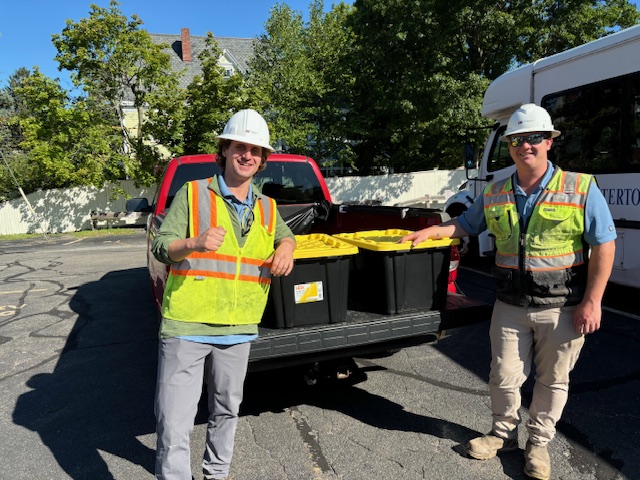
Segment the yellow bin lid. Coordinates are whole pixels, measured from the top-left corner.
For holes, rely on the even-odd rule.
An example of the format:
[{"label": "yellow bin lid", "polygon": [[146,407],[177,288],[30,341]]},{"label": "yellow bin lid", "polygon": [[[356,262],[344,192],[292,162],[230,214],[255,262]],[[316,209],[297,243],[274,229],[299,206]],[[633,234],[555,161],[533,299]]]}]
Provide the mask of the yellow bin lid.
[{"label": "yellow bin lid", "polygon": [[312,234],[308,235],[295,235],[297,246],[292,257],[295,259],[303,259],[340,256],[358,254],[358,247],[350,243],[338,239],[326,234]]},{"label": "yellow bin lid", "polygon": [[461,242],[458,238],[453,238],[431,239],[420,243],[414,247],[411,246],[411,242],[397,243],[401,238],[413,232],[409,230],[393,229],[386,230],[377,230],[338,234],[334,235],[335,237],[364,249],[375,251],[401,251],[442,247],[457,245]]}]

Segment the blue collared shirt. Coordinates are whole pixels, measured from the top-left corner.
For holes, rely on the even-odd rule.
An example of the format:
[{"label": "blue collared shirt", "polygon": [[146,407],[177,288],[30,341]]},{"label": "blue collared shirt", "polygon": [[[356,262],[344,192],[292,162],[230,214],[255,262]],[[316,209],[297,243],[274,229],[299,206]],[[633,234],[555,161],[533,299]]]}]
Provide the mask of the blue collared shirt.
[{"label": "blue collared shirt", "polygon": [[[584,238],[589,245],[600,245],[613,240],[617,237],[612,216],[606,200],[599,188],[589,188],[585,210],[585,227]],[[530,217],[539,196],[549,182],[553,174],[554,168],[551,162],[547,161],[548,167],[542,180],[534,192],[528,196],[518,183],[517,172],[514,176],[514,191],[517,209],[522,221],[526,223]],[[469,235],[476,236],[483,232],[487,227],[484,211],[484,199],[482,193],[476,197],[473,205],[457,218],[460,225]]]}]

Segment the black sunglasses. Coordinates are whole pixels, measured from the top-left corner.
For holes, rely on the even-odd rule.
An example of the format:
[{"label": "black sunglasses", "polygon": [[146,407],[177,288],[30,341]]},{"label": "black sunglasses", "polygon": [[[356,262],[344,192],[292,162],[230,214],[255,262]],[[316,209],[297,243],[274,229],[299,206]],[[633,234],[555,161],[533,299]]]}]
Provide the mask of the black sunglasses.
[{"label": "black sunglasses", "polygon": [[513,136],[509,138],[509,144],[513,147],[518,147],[522,146],[525,142],[531,145],[537,145],[541,143],[545,139],[551,138],[548,134],[542,134],[536,133],[538,134],[533,134],[526,136]]}]

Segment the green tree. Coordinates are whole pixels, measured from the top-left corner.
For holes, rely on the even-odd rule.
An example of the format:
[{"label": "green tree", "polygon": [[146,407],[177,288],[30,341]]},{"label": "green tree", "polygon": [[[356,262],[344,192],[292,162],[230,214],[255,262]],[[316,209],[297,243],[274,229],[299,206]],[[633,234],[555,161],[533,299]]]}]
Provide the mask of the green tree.
[{"label": "green tree", "polygon": [[24,106],[24,111],[20,115],[20,128],[23,138],[20,147],[29,154],[30,163],[29,169],[20,173],[26,174],[23,189],[28,192],[38,189],[61,188],[80,185],[92,185],[101,186],[106,182],[123,178],[129,165],[129,157],[122,153],[123,145],[115,117],[110,118],[103,116],[104,111],[95,107],[93,99],[80,97],[73,100],[56,80],[52,80],[41,73],[36,67],[31,75],[23,79],[15,91],[20,101]]},{"label": "green tree", "polygon": [[348,136],[356,141],[360,170],[370,172],[382,165],[401,171],[441,167],[450,168],[459,165],[467,128],[488,123],[480,117],[483,91],[491,80],[519,64],[568,49],[611,32],[638,23],[638,10],[626,0],[577,0],[570,2],[517,0],[513,1],[450,0],[446,1],[356,0],[354,13],[349,21],[359,40],[348,61],[356,81],[353,90]]},{"label": "green tree", "polygon": [[342,3],[334,6],[329,13],[324,13],[324,3],[320,0],[314,0],[310,5],[309,23],[305,23],[301,12],[295,11],[285,4],[278,4],[272,8],[270,16],[265,25],[265,33],[258,38],[250,68],[248,82],[258,93],[266,117],[271,126],[273,141],[282,149],[288,152],[310,155],[319,160],[346,155],[343,129],[346,100],[352,83],[343,67],[342,56],[349,49],[354,37],[346,27],[346,20],[352,8]]},{"label": "green tree", "polygon": [[[139,26],[143,23],[135,14],[129,19],[118,10],[118,2],[111,0],[108,9],[91,4],[89,17],[76,22],[68,20],[62,33],[53,35],[53,42],[58,51],[56,58],[61,68],[69,70],[74,84],[84,89],[97,107],[110,110],[119,116],[122,133],[136,154],[138,165],[132,164],[126,173],[131,177],[145,183],[152,181],[148,171],[161,159],[161,152],[145,135],[145,111],[149,106],[147,97],[156,89],[162,88],[166,91],[177,87],[177,74],[171,71],[168,54],[162,51],[167,45],[154,44],[148,32]],[[123,125],[122,106],[129,101],[138,111],[138,134],[134,139]]]},{"label": "green tree", "polygon": [[300,12],[295,12],[285,4],[278,4],[271,9],[270,16],[265,25],[265,33],[258,37],[254,52],[254,56],[250,62],[250,74],[247,82],[258,91],[264,105],[261,109],[270,126],[272,141],[291,152],[303,153],[308,145],[308,138],[313,132],[308,120],[308,91],[313,73],[306,49],[304,21]]}]

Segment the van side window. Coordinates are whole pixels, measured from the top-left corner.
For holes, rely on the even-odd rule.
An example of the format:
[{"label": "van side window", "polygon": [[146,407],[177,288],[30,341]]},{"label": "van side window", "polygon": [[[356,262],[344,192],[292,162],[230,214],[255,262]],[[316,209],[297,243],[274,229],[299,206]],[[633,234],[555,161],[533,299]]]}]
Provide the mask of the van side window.
[{"label": "van side window", "polygon": [[556,128],[563,134],[555,140],[549,156],[552,161],[567,170],[595,173],[620,173],[640,171],[640,75],[630,75],[580,87],[568,91],[546,96],[542,101],[542,106],[548,110]]}]

